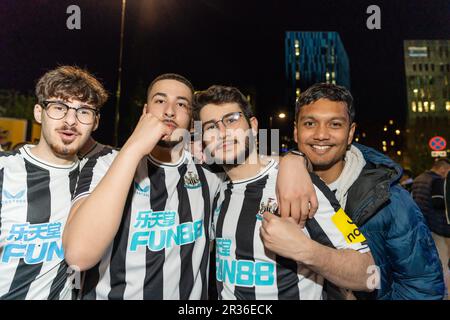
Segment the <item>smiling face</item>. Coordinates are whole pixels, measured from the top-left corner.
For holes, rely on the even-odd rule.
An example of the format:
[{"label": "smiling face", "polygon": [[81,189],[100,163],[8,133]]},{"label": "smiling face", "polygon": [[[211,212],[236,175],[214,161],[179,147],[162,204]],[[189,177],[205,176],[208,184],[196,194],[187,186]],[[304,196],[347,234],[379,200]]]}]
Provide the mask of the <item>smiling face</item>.
[{"label": "smiling face", "polygon": [[294,131],[294,137],[300,151],[304,152],[311,161],[316,172],[323,172],[330,176],[337,178],[340,174],[344,165],[344,159],[347,148],[352,141],[356,125],[350,122],[350,118],[345,103],[341,102],[337,102],[322,98],[312,103],[301,107],[298,114],[298,119]]},{"label": "smiling face", "polygon": [[[47,113],[41,105],[37,104],[34,109],[34,115],[37,122],[42,124],[41,132],[40,145],[45,147],[46,150],[50,150],[56,156],[62,158],[70,158],[76,156],[77,153],[86,142],[93,131],[97,128],[99,119],[97,115],[94,122],[90,124],[83,124],[77,119],[75,110],[69,109],[65,117],[59,120],[56,120],[49,117]],[[87,107],[93,108],[95,107],[75,99],[70,99],[63,102],[72,108]],[[53,98],[48,98],[47,101],[61,101],[61,99]]]},{"label": "smiling face", "polygon": [[[255,133],[257,130],[257,120],[253,117],[249,120],[250,126],[245,118],[240,107],[237,103],[224,103],[219,105],[213,104],[207,104],[200,110],[200,119],[202,123],[203,131],[203,141],[205,148],[205,153],[213,158],[217,164],[241,164],[248,156],[250,152],[250,148],[249,129],[252,129]],[[222,118],[227,127],[221,122]]]},{"label": "smiling face", "polygon": [[146,110],[164,122],[172,131],[171,135],[162,139],[158,144],[163,147],[172,147],[180,142],[180,135],[173,132],[177,129],[184,129],[176,131],[182,131],[187,130],[190,126],[192,107],[192,93],[190,88],[183,83],[176,80],[169,79],[165,79],[156,82],[152,87],[147,98]]}]

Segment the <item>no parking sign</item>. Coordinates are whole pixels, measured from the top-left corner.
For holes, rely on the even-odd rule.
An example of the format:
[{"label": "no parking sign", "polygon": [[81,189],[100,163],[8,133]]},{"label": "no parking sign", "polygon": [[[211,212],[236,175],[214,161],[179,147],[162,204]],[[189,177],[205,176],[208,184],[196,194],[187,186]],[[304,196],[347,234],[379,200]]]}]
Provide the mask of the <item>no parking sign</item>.
[{"label": "no parking sign", "polygon": [[435,136],[429,140],[429,147],[434,151],[442,151],[446,149],[447,143],[445,139],[443,137],[439,136]]},{"label": "no parking sign", "polygon": [[435,136],[429,140],[429,146],[432,150],[431,155],[433,157],[446,157],[447,155],[446,149],[447,143],[446,141],[443,137],[439,136]]}]

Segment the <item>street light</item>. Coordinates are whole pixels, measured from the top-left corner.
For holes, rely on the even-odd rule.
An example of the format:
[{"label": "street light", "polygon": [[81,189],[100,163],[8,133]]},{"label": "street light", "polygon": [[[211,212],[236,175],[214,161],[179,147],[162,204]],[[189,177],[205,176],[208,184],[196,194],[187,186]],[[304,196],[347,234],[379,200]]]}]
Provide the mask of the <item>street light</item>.
[{"label": "street light", "polygon": [[126,0],[122,0],[121,19],[120,41],[119,54],[118,74],[118,78],[116,96],[115,114],[114,125],[114,144],[117,148],[118,144],[118,129],[120,117],[120,103],[121,87],[122,65],[123,50],[124,28],[125,18]]},{"label": "street light", "polygon": [[[277,114],[277,117],[280,119],[285,119],[287,117],[285,113],[283,112],[281,112]],[[273,120],[273,116],[271,115],[269,118],[269,129],[272,129]]]}]

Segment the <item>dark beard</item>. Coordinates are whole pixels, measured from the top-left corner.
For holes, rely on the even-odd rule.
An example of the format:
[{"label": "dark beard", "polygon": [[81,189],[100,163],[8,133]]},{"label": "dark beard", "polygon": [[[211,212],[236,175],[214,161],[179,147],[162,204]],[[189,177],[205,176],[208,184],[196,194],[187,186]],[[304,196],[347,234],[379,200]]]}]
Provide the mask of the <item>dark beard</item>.
[{"label": "dark beard", "polygon": [[[244,162],[247,161],[248,158],[251,153],[255,147],[256,145],[255,140],[252,135],[252,138],[251,136],[252,142],[251,144],[250,142],[250,138],[247,136],[245,140],[244,160]],[[229,170],[242,164],[243,163],[238,163],[238,160],[241,160],[239,156],[236,156],[233,160],[233,162],[231,163],[226,163],[222,164],[222,167],[227,170]]]},{"label": "dark beard", "polygon": [[183,141],[181,138],[179,141],[166,141],[162,140],[158,141],[157,146],[164,148],[172,149],[173,148]]}]

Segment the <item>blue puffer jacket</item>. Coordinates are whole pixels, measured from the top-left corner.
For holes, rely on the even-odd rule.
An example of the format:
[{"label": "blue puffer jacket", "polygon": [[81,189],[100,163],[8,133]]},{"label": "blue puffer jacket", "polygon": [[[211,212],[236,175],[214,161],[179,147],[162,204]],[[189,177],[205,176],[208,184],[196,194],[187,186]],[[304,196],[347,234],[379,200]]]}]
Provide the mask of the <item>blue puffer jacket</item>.
[{"label": "blue puffer jacket", "polygon": [[360,175],[348,192],[346,209],[347,213],[360,229],[366,237],[374,259],[381,272],[381,288],[372,294],[356,293],[359,299],[372,298],[389,300],[408,299],[442,299],[445,291],[442,269],[436,248],[429,229],[426,225],[422,214],[408,192],[399,185],[402,170],[400,166],[387,157],[371,148],[354,143],[354,145],[362,152],[367,163]]}]

